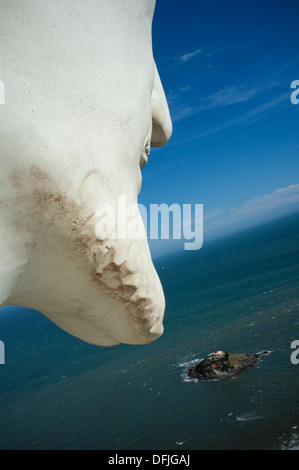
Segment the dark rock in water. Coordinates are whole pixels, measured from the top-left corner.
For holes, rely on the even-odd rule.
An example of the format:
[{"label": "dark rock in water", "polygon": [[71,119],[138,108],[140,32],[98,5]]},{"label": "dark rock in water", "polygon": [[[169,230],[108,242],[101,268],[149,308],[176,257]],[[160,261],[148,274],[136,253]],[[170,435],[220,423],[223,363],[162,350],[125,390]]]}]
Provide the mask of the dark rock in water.
[{"label": "dark rock in water", "polygon": [[227,352],[220,351],[216,351],[210,354],[188,370],[188,377],[200,380],[207,380],[225,378],[234,376],[245,370],[257,366],[262,356],[270,353],[267,351],[260,353],[244,355],[246,354],[231,354]]}]

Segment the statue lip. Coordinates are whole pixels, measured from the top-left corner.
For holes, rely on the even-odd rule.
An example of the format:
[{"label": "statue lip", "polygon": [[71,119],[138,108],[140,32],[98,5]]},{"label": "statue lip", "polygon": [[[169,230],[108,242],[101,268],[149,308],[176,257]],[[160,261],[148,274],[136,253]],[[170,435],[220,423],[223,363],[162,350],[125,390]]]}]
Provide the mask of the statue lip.
[{"label": "statue lip", "polygon": [[140,157],[139,165],[141,170],[142,170],[147,163],[148,161],[148,156],[144,153],[146,152],[143,152]]},{"label": "statue lip", "polygon": [[139,162],[140,168],[141,169],[143,169],[146,164],[147,164],[149,155],[150,153],[150,147],[151,143],[147,136],[147,140],[144,146],[144,148],[142,152],[141,153]]}]

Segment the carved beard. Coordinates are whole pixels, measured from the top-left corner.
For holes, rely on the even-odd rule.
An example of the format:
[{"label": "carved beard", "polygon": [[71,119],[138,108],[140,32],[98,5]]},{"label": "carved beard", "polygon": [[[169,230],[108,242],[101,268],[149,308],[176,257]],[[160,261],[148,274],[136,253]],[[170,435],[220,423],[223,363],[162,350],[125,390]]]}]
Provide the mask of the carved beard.
[{"label": "carved beard", "polygon": [[131,240],[97,239],[95,231],[96,219],[90,209],[81,206],[80,202],[71,200],[55,183],[52,178],[36,166],[32,166],[29,174],[25,175],[15,171],[11,176],[10,180],[16,191],[16,208],[20,204],[27,206],[28,212],[25,219],[18,217],[17,210],[14,219],[14,228],[23,236],[27,255],[26,267],[18,282],[16,294],[12,296],[11,303],[39,310],[60,327],[73,335],[93,344],[111,346],[121,343],[136,344],[147,344],[158,338],[163,332],[162,324],[165,306],[163,290],[159,279],[152,262],[147,240],[143,239]]}]

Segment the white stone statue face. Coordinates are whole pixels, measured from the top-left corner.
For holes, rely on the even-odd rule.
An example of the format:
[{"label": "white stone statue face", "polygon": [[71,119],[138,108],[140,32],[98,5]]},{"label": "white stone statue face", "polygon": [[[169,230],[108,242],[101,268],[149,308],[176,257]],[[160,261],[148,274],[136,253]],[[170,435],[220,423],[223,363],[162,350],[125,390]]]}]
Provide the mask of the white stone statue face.
[{"label": "white stone statue face", "polygon": [[128,204],[136,203],[141,185],[141,167],[145,165],[150,145],[161,147],[170,138],[172,127],[164,92],[152,56],[151,27],[155,0],[92,0],[86,3],[79,0],[21,0],[17,2],[6,1],[1,7],[0,78],[5,85],[5,105],[1,105],[0,144],[1,171],[0,200],[0,253],[1,257],[0,304],[22,306],[38,310],[67,332],[93,344],[110,346],[121,343],[138,344],[150,343],[161,335],[165,304],[162,287],[151,260],[147,240],[114,239],[96,236],[96,209],[100,204],[108,203],[117,209],[119,196],[125,196]]}]

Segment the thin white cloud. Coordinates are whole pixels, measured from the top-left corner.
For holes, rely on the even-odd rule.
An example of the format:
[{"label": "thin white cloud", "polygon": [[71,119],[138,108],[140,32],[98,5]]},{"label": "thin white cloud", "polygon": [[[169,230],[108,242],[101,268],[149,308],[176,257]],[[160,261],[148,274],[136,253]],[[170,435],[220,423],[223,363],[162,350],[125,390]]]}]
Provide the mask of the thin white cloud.
[{"label": "thin white cloud", "polygon": [[181,62],[185,62],[185,63],[192,59],[196,56],[202,52],[202,49],[197,49],[193,51],[185,54],[179,57],[179,61]]},{"label": "thin white cloud", "polygon": [[[203,233],[204,242],[248,228],[252,227],[261,223],[267,222],[292,213],[299,211],[299,184],[294,184],[283,188],[280,188],[270,193],[249,200],[240,205],[229,210],[218,209],[206,214],[204,208]],[[184,239],[180,240],[168,239],[170,240],[155,240],[149,238],[150,249],[154,256],[164,255],[176,251],[183,250],[183,244]],[[194,226],[194,217],[190,220],[184,220],[184,225],[190,226],[191,222]],[[181,225],[174,228],[174,232],[181,233]]]},{"label": "thin white cloud", "polygon": [[[268,115],[268,112],[280,107],[280,106],[284,104],[288,106],[290,94],[287,92],[267,101],[266,103],[255,107],[236,118],[227,121],[219,125],[187,138],[181,141],[176,141],[167,145],[169,146],[195,141],[234,126],[241,124],[247,125],[262,119]],[[179,121],[187,117],[194,115],[202,110],[194,107],[181,105],[176,108],[172,114],[173,123]]]},{"label": "thin white cloud", "polygon": [[[192,103],[179,104],[180,100],[180,93],[171,91],[168,98],[173,122],[179,121],[185,118],[213,108],[229,106],[238,103],[244,103],[249,101],[266,91],[274,87],[276,84],[274,82],[265,86],[250,86],[249,84],[240,86],[238,85],[233,85],[219,90],[199,100],[199,104],[195,105]],[[249,112],[247,117],[251,117],[258,113],[265,111],[280,103],[282,100],[281,95],[273,99]]]},{"label": "thin white cloud", "polygon": [[223,214],[223,210],[221,209],[217,209],[213,211],[206,215],[205,216],[205,222],[207,222],[211,220],[213,220],[222,215]]},{"label": "thin white cloud", "polygon": [[287,187],[281,188],[262,196],[251,199],[241,205],[226,211],[219,209],[211,213],[204,217],[204,229],[206,234],[215,236],[225,233],[229,233],[239,229],[243,228],[268,220],[299,210],[299,184],[294,184]]},{"label": "thin white cloud", "polygon": [[224,106],[228,106],[236,103],[245,102],[251,99],[261,93],[262,89],[260,88],[250,87],[248,88],[236,86],[230,86],[222,89],[209,95],[208,97],[204,99],[202,104],[199,110],[203,110],[218,107]]},{"label": "thin white cloud", "polygon": [[[211,60],[215,61],[215,59],[218,55],[222,55],[227,53],[231,53],[234,49],[238,50],[250,47],[250,44],[229,44],[216,48],[207,47],[203,48],[196,48],[182,55],[172,55],[168,54],[161,56],[156,57],[157,67],[158,65],[158,70],[169,70],[179,68],[183,66],[191,60],[200,55],[204,60],[202,65],[205,67],[207,66],[212,67]],[[209,63],[205,63],[208,59]]]},{"label": "thin white cloud", "polygon": [[[213,239],[265,222],[275,219],[299,210],[299,184],[295,184],[287,187],[281,188],[262,196],[251,199],[240,205],[229,210],[218,209],[206,214],[204,209],[203,234],[204,241]],[[159,249],[164,253],[183,249],[181,240],[149,240],[151,247],[159,253]],[[183,220],[183,226],[177,224],[173,229],[173,233],[178,234],[179,239],[185,225],[189,227],[194,224],[194,217],[190,219]]]}]

